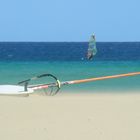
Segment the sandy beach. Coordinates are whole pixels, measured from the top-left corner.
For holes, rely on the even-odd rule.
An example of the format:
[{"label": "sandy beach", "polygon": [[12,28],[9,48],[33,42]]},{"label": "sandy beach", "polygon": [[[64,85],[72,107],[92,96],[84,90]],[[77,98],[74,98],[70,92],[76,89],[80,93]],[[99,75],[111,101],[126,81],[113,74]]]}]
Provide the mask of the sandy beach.
[{"label": "sandy beach", "polygon": [[40,140],[38,139],[45,140],[94,140],[133,140],[140,140],[140,108],[140,94],[134,93],[128,94],[59,94],[53,97],[34,95],[27,97],[20,97],[0,96],[0,139],[3,140]]}]

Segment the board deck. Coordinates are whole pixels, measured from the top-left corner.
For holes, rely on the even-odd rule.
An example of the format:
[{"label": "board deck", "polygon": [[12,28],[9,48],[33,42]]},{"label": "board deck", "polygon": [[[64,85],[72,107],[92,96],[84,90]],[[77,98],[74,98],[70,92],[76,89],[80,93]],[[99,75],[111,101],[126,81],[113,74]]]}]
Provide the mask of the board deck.
[{"label": "board deck", "polygon": [[24,91],[24,86],[10,85],[0,85],[0,95],[27,95],[34,92],[34,90],[33,89],[29,89],[28,87],[28,91]]}]

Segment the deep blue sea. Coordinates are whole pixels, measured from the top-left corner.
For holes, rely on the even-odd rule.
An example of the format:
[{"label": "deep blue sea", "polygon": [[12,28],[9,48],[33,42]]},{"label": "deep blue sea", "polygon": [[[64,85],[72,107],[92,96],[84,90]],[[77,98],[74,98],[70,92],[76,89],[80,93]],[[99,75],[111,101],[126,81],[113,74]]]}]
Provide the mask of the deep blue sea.
[{"label": "deep blue sea", "polygon": [[[60,81],[66,81],[80,79],[95,77],[109,75],[140,71],[140,42],[97,42],[97,48],[98,52],[94,59],[95,60],[90,61],[86,60],[86,53],[88,46],[88,42],[0,42],[0,84],[16,84],[20,81],[31,77],[45,73],[51,73],[55,75]],[[140,76],[135,76],[133,77],[129,77],[99,81],[74,85],[66,86],[61,89],[61,92],[73,91],[80,92],[91,92],[93,93],[105,91],[107,92],[112,91],[140,91]]]}]

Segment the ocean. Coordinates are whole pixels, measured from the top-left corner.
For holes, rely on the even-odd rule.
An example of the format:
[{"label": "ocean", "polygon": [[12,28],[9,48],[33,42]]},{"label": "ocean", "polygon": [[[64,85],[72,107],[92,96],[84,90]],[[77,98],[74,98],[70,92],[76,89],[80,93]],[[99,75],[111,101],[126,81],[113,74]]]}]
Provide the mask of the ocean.
[{"label": "ocean", "polygon": [[[86,53],[88,46],[88,42],[0,42],[0,84],[16,84],[20,81],[42,74],[46,73],[50,73],[54,75],[61,81],[65,81],[96,77],[104,76],[109,75],[127,73],[140,71],[140,42],[97,42],[97,48],[98,52],[92,61],[86,60]],[[140,76],[132,76],[134,77],[129,77],[92,82],[72,85],[62,87],[59,93],[74,92],[78,92],[85,93],[89,92],[94,93],[117,91],[115,92],[123,91],[124,93],[128,91],[140,91]]]}]

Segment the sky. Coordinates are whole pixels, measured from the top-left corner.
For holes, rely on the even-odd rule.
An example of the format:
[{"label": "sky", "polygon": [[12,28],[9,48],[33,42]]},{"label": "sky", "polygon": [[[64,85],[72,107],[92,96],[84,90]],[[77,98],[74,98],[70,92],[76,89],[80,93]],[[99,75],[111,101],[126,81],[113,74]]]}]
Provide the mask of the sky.
[{"label": "sky", "polygon": [[139,9],[140,4],[140,0],[0,0],[0,41],[30,41],[61,42],[68,42],[72,41],[76,42],[83,41],[88,41],[91,34],[94,33],[96,36],[96,40],[102,42],[106,42],[110,41],[112,42],[117,41],[121,42],[126,41],[140,41],[140,7]]}]

